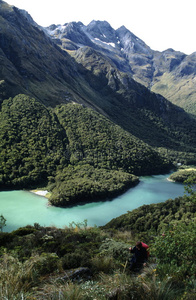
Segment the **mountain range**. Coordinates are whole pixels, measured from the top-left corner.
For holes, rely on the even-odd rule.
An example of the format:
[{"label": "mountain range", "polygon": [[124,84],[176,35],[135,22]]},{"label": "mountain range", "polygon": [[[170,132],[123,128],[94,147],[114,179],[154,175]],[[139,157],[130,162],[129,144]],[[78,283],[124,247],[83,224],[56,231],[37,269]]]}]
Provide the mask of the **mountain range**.
[{"label": "mountain range", "polygon": [[192,113],[196,111],[196,52],[190,55],[187,55],[181,52],[168,49],[162,52],[152,50],[149,46],[147,46],[144,42],[123,26],[116,30],[113,29],[107,21],[93,21],[86,26],[79,22],[67,23],[63,25],[52,25],[46,28],[46,32],[54,39],[55,39],[60,47],[73,54],[77,61],[87,66],[87,62],[83,60],[81,52],[85,52],[85,47],[90,47],[107,57],[109,61],[113,63],[118,70],[130,74],[133,79],[142,84],[152,91],[162,95],[172,102]]},{"label": "mountain range", "polygon": [[[87,26],[74,22],[62,25],[54,25],[44,28],[35,23],[28,13],[0,0],[0,70],[1,140],[0,149],[1,155],[0,186],[17,186],[49,182],[51,188],[57,194],[67,179],[68,174],[73,171],[72,187],[83,171],[88,179],[87,189],[93,189],[92,165],[101,183],[100,168],[106,179],[108,170],[122,172],[114,175],[113,182],[119,177],[124,185],[121,190],[132,180],[127,174],[133,173],[137,175],[167,171],[172,162],[195,163],[196,136],[195,101],[194,97],[195,53],[189,56],[171,49],[163,52],[153,51],[142,41],[123,26],[115,31],[107,22],[93,21]],[[175,94],[176,100],[164,94],[165,93]],[[100,144],[102,144],[105,155],[101,154]],[[108,189],[102,186],[104,196]],[[176,95],[181,92],[182,100]],[[74,166],[74,171],[70,169],[69,165]],[[159,94],[152,91],[156,88]],[[156,162],[153,167],[153,157]],[[119,134],[119,139],[115,131]]]}]

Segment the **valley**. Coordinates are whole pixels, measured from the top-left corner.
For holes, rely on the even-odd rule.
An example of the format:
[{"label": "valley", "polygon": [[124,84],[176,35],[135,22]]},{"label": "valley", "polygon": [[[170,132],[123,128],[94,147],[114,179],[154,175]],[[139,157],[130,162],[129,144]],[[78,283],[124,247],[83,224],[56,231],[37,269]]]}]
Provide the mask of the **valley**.
[{"label": "valley", "polygon": [[[170,48],[162,52],[153,50],[123,25],[115,31],[107,21],[93,21],[86,25],[81,22],[73,22],[45,27],[38,25],[27,12],[0,0],[0,206],[0,298],[12,300],[62,300],[66,299],[83,300],[135,299],[156,300],[161,299],[190,300],[195,299],[196,224],[195,220],[196,146],[196,88],[195,84],[196,62],[196,52],[188,55]],[[133,274],[129,267],[130,254],[128,249],[138,241],[143,241],[149,245],[150,253],[149,260],[140,273]],[[26,191],[29,190],[48,190],[49,200]],[[177,183],[166,180],[170,172],[178,171],[169,178],[181,182]]]},{"label": "valley", "polygon": [[[0,73],[1,86],[0,93],[1,105],[0,184],[1,188],[36,188],[40,186],[48,189],[51,193],[51,204],[64,206],[83,201],[87,202],[96,197],[104,199],[121,193],[137,183],[137,176],[167,172],[177,164],[196,164],[196,121],[195,117],[159,94],[155,94],[135,78],[134,68],[128,62],[135,60],[139,69],[147,59],[155,59],[155,54],[146,44],[123,27],[116,31],[106,22],[92,22],[86,27],[81,22],[43,28],[36,24],[28,13],[8,5],[1,0],[1,25],[0,29],[1,61],[2,67]],[[172,60],[173,66],[178,66],[187,56],[173,53],[179,58]],[[167,74],[167,65],[161,57],[157,60],[162,66],[161,72]]]}]

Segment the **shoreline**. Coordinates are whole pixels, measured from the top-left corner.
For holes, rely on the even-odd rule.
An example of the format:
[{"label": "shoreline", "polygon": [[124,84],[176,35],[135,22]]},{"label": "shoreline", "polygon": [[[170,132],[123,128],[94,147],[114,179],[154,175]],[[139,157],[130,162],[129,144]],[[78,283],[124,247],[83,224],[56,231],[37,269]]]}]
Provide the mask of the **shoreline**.
[{"label": "shoreline", "polygon": [[177,181],[170,179],[168,176],[167,180],[171,182],[175,182],[174,183]]},{"label": "shoreline", "polygon": [[50,193],[46,190],[30,190],[30,192],[40,196],[42,196],[46,198],[48,198],[47,195],[48,194]]}]

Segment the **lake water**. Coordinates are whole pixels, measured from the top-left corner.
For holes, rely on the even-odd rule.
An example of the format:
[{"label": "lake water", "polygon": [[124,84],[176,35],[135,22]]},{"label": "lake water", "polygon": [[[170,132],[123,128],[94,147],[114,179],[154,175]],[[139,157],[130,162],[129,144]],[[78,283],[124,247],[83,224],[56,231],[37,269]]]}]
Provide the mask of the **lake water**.
[{"label": "lake water", "polygon": [[145,204],[157,203],[166,201],[168,199],[173,199],[184,194],[184,187],[182,184],[171,182],[167,180],[168,175],[157,175],[155,176],[141,177],[140,182],[137,186],[128,190],[127,192],[111,201],[90,203],[91,204],[80,205],[70,208],[63,208],[48,206],[47,203],[47,199],[27,191],[5,191],[0,192],[0,215],[2,214],[7,220],[4,232],[10,232],[20,227],[37,223],[43,226],[55,226],[61,228],[68,226],[72,222],[83,222],[86,218],[88,221],[88,226],[100,225],[104,225],[112,219]]}]

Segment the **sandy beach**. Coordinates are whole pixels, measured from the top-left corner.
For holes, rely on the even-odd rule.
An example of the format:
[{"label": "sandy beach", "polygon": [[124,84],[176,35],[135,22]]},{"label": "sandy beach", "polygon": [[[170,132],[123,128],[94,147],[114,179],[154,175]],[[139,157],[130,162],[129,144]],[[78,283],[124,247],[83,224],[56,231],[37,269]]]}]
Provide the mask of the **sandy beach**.
[{"label": "sandy beach", "polygon": [[34,193],[40,196],[46,197],[46,196],[48,193],[48,191],[46,190],[31,190],[30,192]]}]

